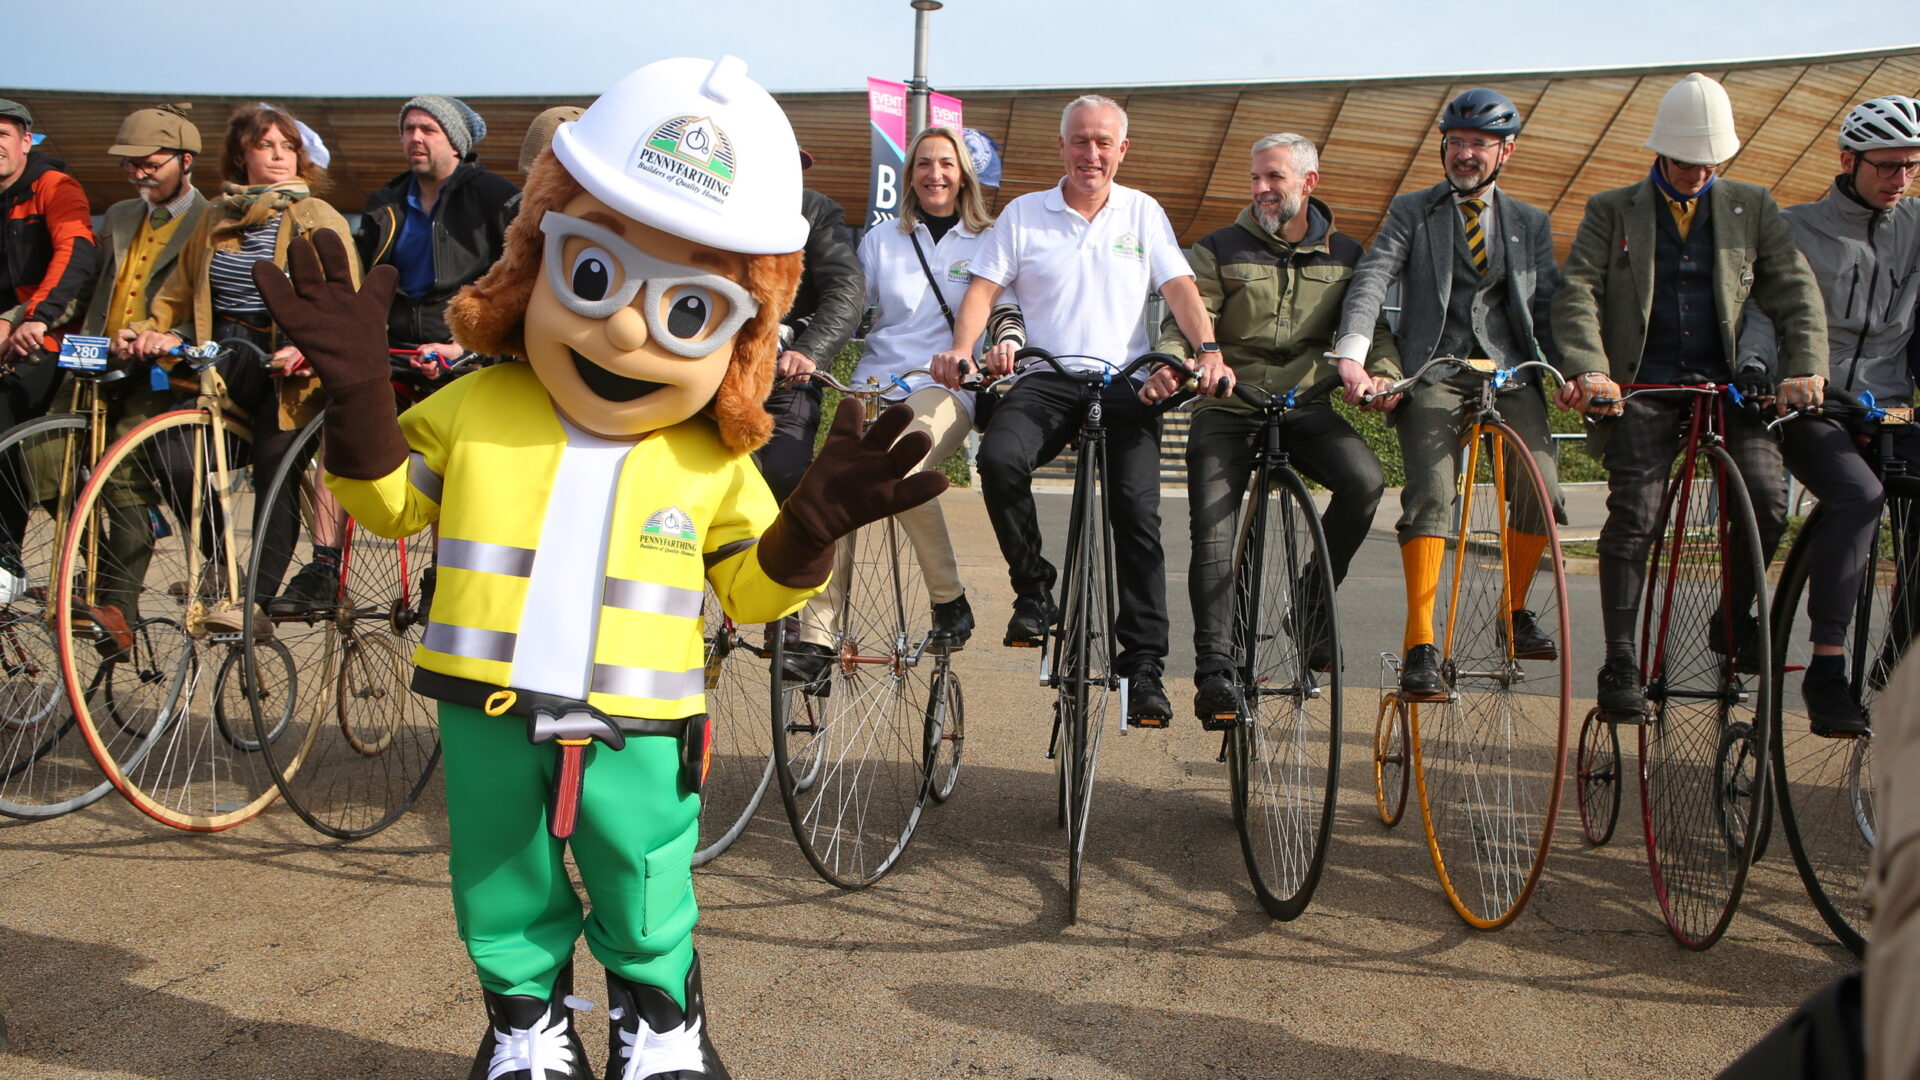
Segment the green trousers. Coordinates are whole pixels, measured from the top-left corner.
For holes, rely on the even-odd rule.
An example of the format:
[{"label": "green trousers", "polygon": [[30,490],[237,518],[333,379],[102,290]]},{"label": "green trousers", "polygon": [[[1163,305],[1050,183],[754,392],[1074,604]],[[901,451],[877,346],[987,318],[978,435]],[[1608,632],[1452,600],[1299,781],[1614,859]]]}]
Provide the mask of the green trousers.
[{"label": "green trousers", "polygon": [[[458,929],[486,990],[549,999],[559,971],[571,958],[583,928],[591,951],[602,966],[622,978],[666,989],[683,1008],[686,978],[694,957],[691,933],[697,918],[690,863],[696,846],[699,797],[680,790],[678,739],[630,735],[623,750],[589,747],[575,832],[567,841],[551,837],[547,820],[559,752],[555,746],[529,744],[525,721],[442,702],[439,717],[451,841],[452,896]],[[591,908],[585,912],[567,874],[563,854],[570,845]]]}]

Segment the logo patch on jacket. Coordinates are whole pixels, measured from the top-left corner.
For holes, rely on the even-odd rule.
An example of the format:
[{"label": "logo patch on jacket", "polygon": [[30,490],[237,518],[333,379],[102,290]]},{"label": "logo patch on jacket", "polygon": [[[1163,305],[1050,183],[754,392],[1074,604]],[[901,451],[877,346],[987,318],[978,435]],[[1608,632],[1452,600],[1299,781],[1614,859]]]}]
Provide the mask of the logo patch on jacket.
[{"label": "logo patch on jacket", "polygon": [[694,522],[689,514],[677,507],[668,507],[656,511],[648,516],[643,526],[640,541],[642,546],[679,553],[693,553],[697,551],[697,530]]}]

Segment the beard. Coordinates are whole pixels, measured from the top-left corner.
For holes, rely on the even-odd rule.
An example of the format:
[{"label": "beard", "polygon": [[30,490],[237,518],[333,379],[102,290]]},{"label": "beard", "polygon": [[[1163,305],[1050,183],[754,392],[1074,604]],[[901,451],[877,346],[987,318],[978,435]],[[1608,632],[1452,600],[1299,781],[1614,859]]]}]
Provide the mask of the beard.
[{"label": "beard", "polygon": [[1253,207],[1254,215],[1258,224],[1269,233],[1277,236],[1285,226],[1300,214],[1303,199],[1280,196],[1271,201],[1255,201]]}]

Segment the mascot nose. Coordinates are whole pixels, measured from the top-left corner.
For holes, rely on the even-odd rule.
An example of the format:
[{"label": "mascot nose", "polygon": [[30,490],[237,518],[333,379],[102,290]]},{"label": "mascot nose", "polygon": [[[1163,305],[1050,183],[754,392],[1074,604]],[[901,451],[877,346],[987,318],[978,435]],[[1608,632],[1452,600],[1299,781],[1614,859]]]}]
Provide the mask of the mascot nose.
[{"label": "mascot nose", "polygon": [[630,305],[618,310],[605,320],[605,330],[609,343],[620,352],[631,352],[644,346],[648,339],[647,327],[642,311]]}]

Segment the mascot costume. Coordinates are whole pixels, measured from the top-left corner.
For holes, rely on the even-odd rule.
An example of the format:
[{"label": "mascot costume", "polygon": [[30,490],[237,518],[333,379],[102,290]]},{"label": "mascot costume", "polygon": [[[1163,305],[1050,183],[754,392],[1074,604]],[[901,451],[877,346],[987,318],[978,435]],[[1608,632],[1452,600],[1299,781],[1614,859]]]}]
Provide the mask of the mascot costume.
[{"label": "mascot costume", "polygon": [[[398,418],[388,385],[385,320],[395,282],[391,267],[376,268],[356,292],[346,249],[331,232],[292,245],[287,274],[262,261],[254,272],[275,319],[306,354],[330,395],[322,454],[327,484],[367,530],[396,538],[438,524],[438,592],[415,662],[414,689],[440,702],[454,915],[484,991],[489,1023],[471,1074],[476,1080],[593,1080],[567,1005],[574,949],[581,932],[606,973],[612,1026],[605,1080],[726,1078],[705,1024],[690,865],[707,754],[701,602],[708,584],[736,622],[765,623],[792,612],[824,586],[839,535],[937,496],[946,481],[935,472],[902,479],[929,450],[925,434],[902,435],[911,414],[896,408],[860,434],[858,408],[845,402],[823,452],[787,503],[778,508],[748,456],[772,429],[761,404],[772,381],[780,319],[795,294],[808,227],[801,213],[800,153],[786,116],[737,58],[661,60],[629,75],[558,132],[531,172],[502,258],[449,306],[449,320],[463,348],[514,359],[461,379]],[[562,860],[569,844],[592,907],[585,915]]]}]

